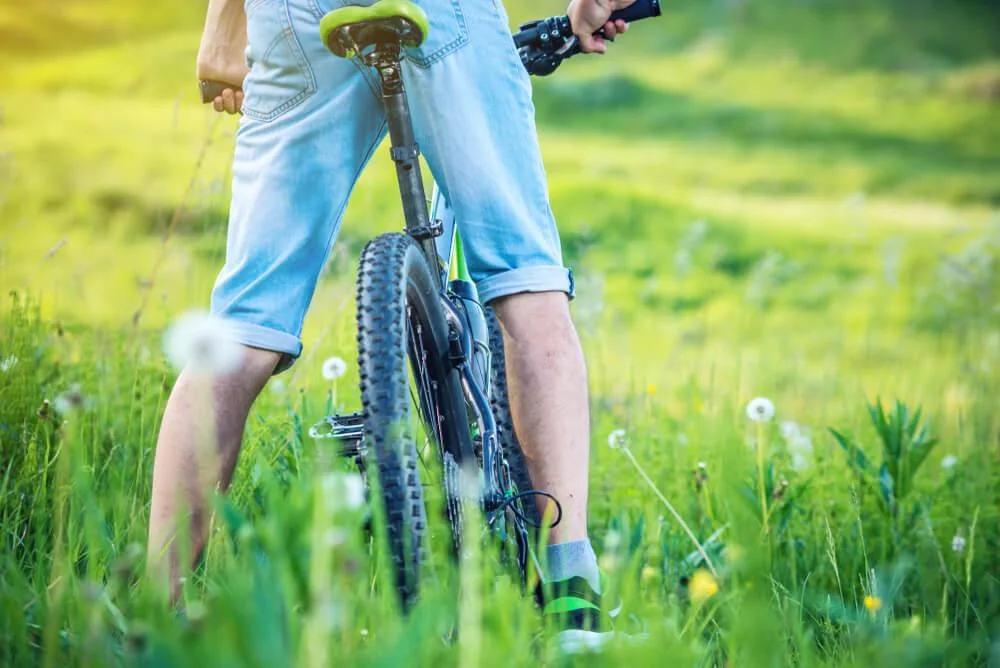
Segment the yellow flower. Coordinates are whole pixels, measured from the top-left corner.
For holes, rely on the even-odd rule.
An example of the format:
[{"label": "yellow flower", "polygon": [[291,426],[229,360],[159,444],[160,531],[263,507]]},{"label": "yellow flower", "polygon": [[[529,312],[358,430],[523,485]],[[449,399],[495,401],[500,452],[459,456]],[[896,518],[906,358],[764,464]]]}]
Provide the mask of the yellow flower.
[{"label": "yellow flower", "polygon": [[691,599],[699,605],[719,592],[719,584],[711,573],[703,569],[699,569],[692,576],[689,582],[688,587]]},{"label": "yellow flower", "polygon": [[658,575],[658,571],[656,568],[647,565],[642,569],[641,573],[642,581],[647,582],[652,581],[656,579]]},{"label": "yellow flower", "polygon": [[657,386],[651,383],[647,385],[646,390],[647,394],[652,395],[656,393],[657,391]]},{"label": "yellow flower", "polygon": [[863,603],[866,609],[873,614],[877,613],[882,608],[882,599],[876,596],[866,595],[864,598]]}]

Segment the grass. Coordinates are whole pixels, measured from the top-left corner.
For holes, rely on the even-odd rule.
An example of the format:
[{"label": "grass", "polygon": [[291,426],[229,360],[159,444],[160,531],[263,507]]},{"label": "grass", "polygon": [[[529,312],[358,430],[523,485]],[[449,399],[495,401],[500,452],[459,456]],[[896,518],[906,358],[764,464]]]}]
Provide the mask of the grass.
[{"label": "grass", "polygon": [[[1000,646],[997,486],[1000,269],[1000,59],[994,37],[1000,17],[995,2],[790,1],[684,2],[665,5],[665,18],[639,25],[606,58],[570,61],[555,77],[536,81],[536,103],[553,204],[579,288],[574,307],[590,366],[593,419],[591,515],[594,543],[649,641],[582,661],[587,664],[770,665],[987,665]],[[454,599],[459,575],[446,570],[415,616],[401,617],[361,538],[359,511],[322,505],[323,451],[303,430],[326,413],[331,389],[347,409],[358,405],[352,370],[332,389],[318,369],[329,354],[354,360],[352,277],[360,245],[373,234],[399,227],[393,176],[384,147],[360,182],[306,324],[304,359],[268,387],[254,409],[232,493],[220,506],[207,560],[187,586],[188,623],[178,622],[142,578],[153,444],[173,373],[161,356],[162,328],[183,310],[204,306],[224,250],[228,168],[235,123],[198,107],[192,72],[203,7],[137,7],[114,0],[19,3],[0,0],[0,285],[15,294],[0,312],[0,662],[4,665],[317,665],[338,660],[359,664],[559,664],[529,603],[487,563],[480,582],[481,623]],[[922,465],[867,408],[879,399],[891,416],[895,398],[921,413],[935,441]],[[705,565],[630,456],[703,541],[719,570],[718,593],[699,601]],[[777,405],[777,420],[760,426],[746,421],[745,405],[759,395]],[[515,21],[559,11],[558,4],[510,3]],[[89,403],[61,416],[54,403],[77,383]],[[316,542],[331,523],[345,539],[331,550]],[[628,452],[606,446],[614,429],[625,429]],[[458,645],[442,638],[464,611]],[[788,432],[795,422],[812,446]]]}]

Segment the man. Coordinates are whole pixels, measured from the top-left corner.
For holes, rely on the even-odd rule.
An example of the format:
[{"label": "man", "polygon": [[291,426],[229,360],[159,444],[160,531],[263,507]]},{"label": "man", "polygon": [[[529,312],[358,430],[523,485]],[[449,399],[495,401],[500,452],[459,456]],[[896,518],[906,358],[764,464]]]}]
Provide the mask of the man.
[{"label": "man", "polygon": [[[516,53],[501,0],[419,0],[432,26],[425,45],[408,52],[403,67],[418,143],[458,218],[471,272],[483,301],[493,305],[503,332],[512,415],[534,486],[552,493],[562,503],[563,519],[551,532],[547,554],[548,610],[559,610],[567,644],[600,640],[600,584],[596,558],[587,535],[589,420],[585,362],[567,305],[573,282],[563,263],[535,131],[530,83]],[[212,312],[229,320],[244,347],[240,368],[216,380],[213,392],[219,470],[209,476],[224,489],[230,483],[250,406],[271,376],[291,365],[301,351],[301,324],[356,179],[386,132],[372,72],[355,62],[336,58],[325,50],[317,33],[321,15],[343,4],[341,0],[211,0],[196,67],[199,78],[233,85],[213,102],[217,111],[243,112],[236,143],[226,261],[212,293]],[[192,553],[201,553],[207,533],[206,487],[197,452],[199,391],[191,373],[183,371],[169,397],[156,449],[148,554],[153,572],[168,580],[172,598],[177,600],[182,566],[172,540],[179,526],[178,513],[187,509]],[[567,10],[584,52],[605,52],[605,41],[592,34],[602,28],[609,39],[626,30],[624,22],[608,22],[609,14],[634,0],[574,0]]]}]

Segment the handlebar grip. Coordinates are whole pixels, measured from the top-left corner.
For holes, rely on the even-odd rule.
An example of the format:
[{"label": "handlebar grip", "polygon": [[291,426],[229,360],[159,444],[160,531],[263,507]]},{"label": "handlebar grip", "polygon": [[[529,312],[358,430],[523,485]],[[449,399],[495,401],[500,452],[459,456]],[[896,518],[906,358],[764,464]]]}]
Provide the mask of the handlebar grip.
[{"label": "handlebar grip", "polygon": [[661,15],[660,0],[636,0],[634,3],[623,9],[613,12],[610,16],[610,20],[622,20],[629,22]]},{"label": "handlebar grip", "polygon": [[[514,41],[517,48],[536,46],[542,41],[554,38],[569,38],[574,33],[568,16],[562,15],[522,25],[521,30],[513,35]],[[622,20],[630,22],[661,15],[660,0],[636,0],[633,4],[623,9],[615,11],[608,17],[612,21]],[[599,30],[595,35],[601,35],[604,30]]]},{"label": "handlebar grip", "polygon": [[237,86],[219,81],[209,80],[203,80],[199,82],[202,103],[212,103],[216,97],[221,96],[224,90],[229,89],[236,91],[241,89]]}]

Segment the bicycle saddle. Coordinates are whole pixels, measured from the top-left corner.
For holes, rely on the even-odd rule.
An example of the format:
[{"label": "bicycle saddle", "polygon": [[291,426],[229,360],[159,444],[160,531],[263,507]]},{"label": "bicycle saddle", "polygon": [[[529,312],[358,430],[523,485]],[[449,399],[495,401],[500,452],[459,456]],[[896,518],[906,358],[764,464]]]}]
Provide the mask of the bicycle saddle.
[{"label": "bicycle saddle", "polygon": [[380,0],[369,6],[348,6],[331,11],[320,20],[320,32],[323,42],[331,52],[340,57],[351,58],[374,46],[397,43],[403,47],[416,47],[423,43],[429,29],[428,20],[423,10],[411,0]]}]

